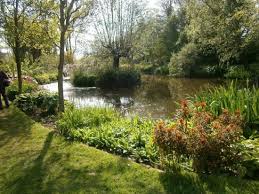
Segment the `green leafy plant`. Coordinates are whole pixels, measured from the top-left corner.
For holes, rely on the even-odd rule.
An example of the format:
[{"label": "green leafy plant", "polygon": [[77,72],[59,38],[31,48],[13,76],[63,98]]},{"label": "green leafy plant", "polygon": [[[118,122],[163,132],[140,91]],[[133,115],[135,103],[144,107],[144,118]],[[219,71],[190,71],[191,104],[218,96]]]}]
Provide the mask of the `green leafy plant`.
[{"label": "green leafy plant", "polygon": [[[13,81],[11,85],[7,88],[7,95],[10,101],[11,99],[11,101],[15,100],[16,96],[19,94],[18,89],[18,83],[16,79],[15,81]],[[30,93],[38,90],[38,85],[35,83],[28,81],[24,80],[23,83],[22,93]]]},{"label": "green leafy plant", "polygon": [[38,83],[42,85],[43,84],[48,84],[52,82],[57,81],[57,77],[58,77],[57,73],[45,73],[38,75],[34,76],[34,77]]},{"label": "green leafy plant", "polygon": [[56,94],[50,93],[43,91],[39,91],[41,92],[32,93],[28,93],[19,95],[14,102],[15,106],[16,106],[21,109],[21,110],[27,114],[32,115],[38,115],[45,116],[57,114],[58,104],[58,95]]},{"label": "green leafy plant", "polygon": [[221,114],[225,108],[226,109],[233,113],[237,110],[239,110],[244,120],[247,129],[251,128],[258,128],[259,120],[259,90],[255,87],[250,88],[248,87],[243,88],[239,88],[235,82],[233,82],[226,87],[222,86],[210,89],[190,98],[194,105],[198,101],[202,101],[206,102],[208,106],[206,107],[208,111],[210,111],[213,115],[217,116]]},{"label": "green leafy plant", "polygon": [[110,152],[129,157],[141,162],[152,164],[158,161],[158,156],[156,147],[153,143],[152,136],[153,121],[137,118],[122,118],[117,112],[112,109],[92,108],[85,109],[77,109],[67,110],[61,117],[58,122],[58,128],[60,132],[69,139],[80,141],[97,148],[106,150]]},{"label": "green leafy plant", "polygon": [[244,66],[231,66],[228,70],[228,71],[225,75],[226,78],[233,79],[248,79],[252,77],[252,73],[250,71],[246,70]]}]

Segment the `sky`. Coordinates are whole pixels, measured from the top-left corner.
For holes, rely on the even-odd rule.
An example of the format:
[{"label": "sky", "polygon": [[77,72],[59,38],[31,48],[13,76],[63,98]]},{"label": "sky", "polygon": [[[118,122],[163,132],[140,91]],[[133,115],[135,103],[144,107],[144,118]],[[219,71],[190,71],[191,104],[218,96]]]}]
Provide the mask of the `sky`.
[{"label": "sky", "polygon": [[[76,54],[76,58],[78,59],[82,57],[83,57],[85,52],[90,51],[87,49],[90,49],[90,45],[92,41],[94,38],[94,31],[91,26],[89,31],[90,32],[88,32],[81,34],[78,35],[78,39],[77,46],[75,54]],[[152,9],[159,9],[161,0],[146,0],[147,4],[147,8]]]},{"label": "sky", "polygon": [[[81,39],[80,42],[77,47],[78,47],[76,53],[76,57],[79,58],[83,57],[85,49],[83,48],[88,46],[85,45],[89,45],[89,41],[92,39],[92,35],[88,34],[81,34],[80,36],[79,34],[79,39]],[[146,0],[147,2],[148,9],[149,8],[159,8],[159,5],[161,0]],[[0,43],[4,44],[3,40],[0,39]],[[7,52],[7,50],[5,49],[3,50],[2,48],[2,52]],[[3,46],[2,44],[1,46]]]}]

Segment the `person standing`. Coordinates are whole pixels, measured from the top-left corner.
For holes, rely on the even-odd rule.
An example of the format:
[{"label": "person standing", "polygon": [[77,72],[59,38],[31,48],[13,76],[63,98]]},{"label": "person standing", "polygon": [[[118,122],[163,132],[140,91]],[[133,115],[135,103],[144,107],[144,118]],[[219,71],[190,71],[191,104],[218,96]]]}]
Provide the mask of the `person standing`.
[{"label": "person standing", "polygon": [[3,108],[1,97],[2,95],[5,102],[6,107],[8,108],[9,106],[9,102],[8,98],[6,94],[6,87],[8,87],[10,83],[10,81],[7,75],[2,71],[0,71],[0,110],[4,109]]}]

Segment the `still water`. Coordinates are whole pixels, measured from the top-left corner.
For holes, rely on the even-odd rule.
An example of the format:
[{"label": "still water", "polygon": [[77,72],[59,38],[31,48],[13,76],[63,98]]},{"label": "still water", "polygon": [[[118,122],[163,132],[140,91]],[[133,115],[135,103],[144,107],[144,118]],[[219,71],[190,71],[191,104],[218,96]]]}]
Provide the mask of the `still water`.
[{"label": "still water", "polygon": [[[193,95],[206,88],[206,87],[220,84],[220,82],[216,80],[198,79],[178,79],[155,76],[143,76],[141,86],[133,89],[104,90],[97,88],[81,88],[75,87],[68,81],[64,81],[64,93],[65,99],[73,103],[78,107],[114,107],[126,115],[136,114],[143,117],[162,118],[167,118],[171,117],[176,109],[176,102],[184,98],[188,95]],[[58,92],[58,86],[57,83],[50,84],[42,86],[49,91],[54,92]]]}]

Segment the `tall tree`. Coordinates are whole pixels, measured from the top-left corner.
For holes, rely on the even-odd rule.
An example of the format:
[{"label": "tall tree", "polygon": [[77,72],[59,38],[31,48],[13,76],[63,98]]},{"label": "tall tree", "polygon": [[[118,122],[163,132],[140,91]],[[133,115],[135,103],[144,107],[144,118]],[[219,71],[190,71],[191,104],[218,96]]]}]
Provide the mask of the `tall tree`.
[{"label": "tall tree", "polygon": [[135,34],[134,32],[143,14],[143,7],[140,0],[96,0],[96,18],[95,27],[97,34],[96,39],[105,50],[109,52],[109,53],[113,58],[113,68],[119,68],[120,60],[121,57],[128,57],[132,48],[132,45]]},{"label": "tall tree", "polygon": [[248,50],[248,48],[258,35],[258,28],[259,24],[258,19],[258,8],[256,5],[254,0],[244,0],[240,1],[236,0],[220,0],[216,1],[210,0],[190,0],[186,8],[189,21],[186,30],[189,40],[201,45],[198,47],[203,48],[204,53],[214,52],[221,64],[231,64],[246,63],[247,57],[243,57]]},{"label": "tall tree", "polygon": [[93,1],[89,0],[59,0],[59,17],[60,39],[59,44],[60,50],[60,54],[58,70],[58,81],[59,103],[59,112],[64,112],[65,107],[64,106],[63,82],[63,74],[65,59],[65,45],[67,38],[69,35],[76,27],[81,22],[90,14],[90,9],[91,11]]},{"label": "tall tree", "polygon": [[0,0],[0,10],[1,8],[0,17],[0,24],[3,29],[3,34],[6,41],[12,50],[14,55],[17,70],[18,82],[19,94],[22,90],[22,62],[24,61],[26,52],[41,48],[43,43],[52,44],[53,39],[48,36],[47,35],[49,23],[49,18],[43,16],[46,10],[50,10],[48,5],[49,1],[43,2],[39,0]]}]

